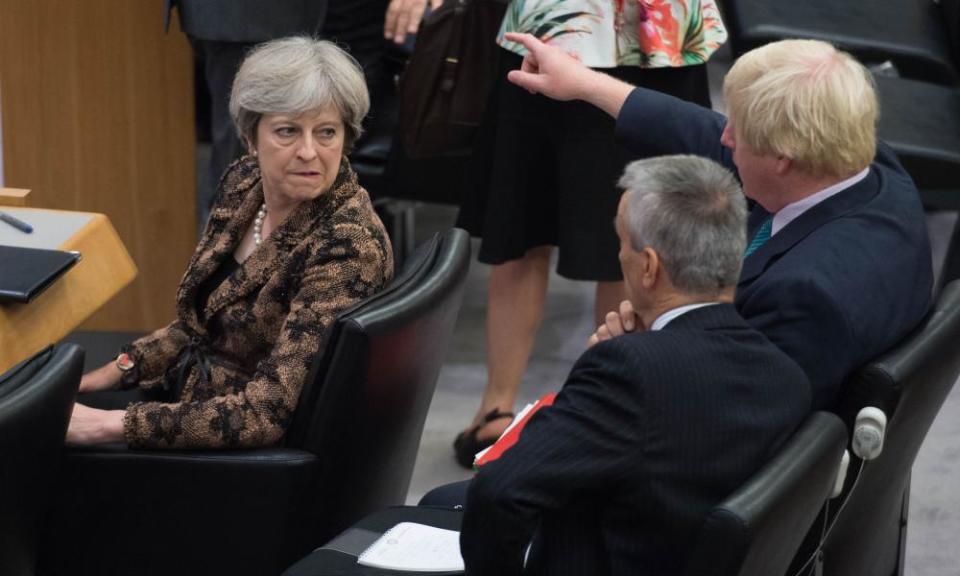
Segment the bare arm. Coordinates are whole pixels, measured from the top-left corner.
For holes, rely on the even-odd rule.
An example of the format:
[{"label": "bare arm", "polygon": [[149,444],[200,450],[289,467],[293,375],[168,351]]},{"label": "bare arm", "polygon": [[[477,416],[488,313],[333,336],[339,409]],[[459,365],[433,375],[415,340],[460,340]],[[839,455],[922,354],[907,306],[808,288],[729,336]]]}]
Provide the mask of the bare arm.
[{"label": "bare arm", "polygon": [[123,426],[124,410],[104,410],[96,409],[77,403],[74,407],[67,431],[66,443],[76,445],[86,445],[119,441],[123,440]]},{"label": "bare arm", "polygon": [[83,375],[79,387],[79,392],[83,393],[113,389],[118,387],[120,383],[122,373],[117,366],[115,361],[110,361],[104,365]]}]

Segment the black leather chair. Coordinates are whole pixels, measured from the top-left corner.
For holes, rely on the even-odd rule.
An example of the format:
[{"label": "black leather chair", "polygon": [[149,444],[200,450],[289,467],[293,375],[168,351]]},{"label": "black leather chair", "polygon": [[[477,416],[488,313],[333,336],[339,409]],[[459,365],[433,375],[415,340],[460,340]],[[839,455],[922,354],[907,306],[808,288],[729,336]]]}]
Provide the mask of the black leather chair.
[{"label": "black leather chair", "polygon": [[876,406],[886,413],[888,420],[883,450],[878,458],[864,463],[859,475],[860,461],[854,457],[841,500],[844,508],[830,521],[834,524],[823,546],[823,574],[829,576],[865,575],[878,576],[902,575],[907,525],[910,470],[922,443],[936,415],[960,374],[960,280],[945,287],[928,319],[899,345],[857,372],[848,384],[838,412],[851,428],[859,410],[866,406]]},{"label": "black leather chair", "polygon": [[831,413],[818,412],[811,415],[782,449],[742,487],[714,508],[706,518],[696,545],[692,551],[686,572],[687,576],[782,576],[833,488],[846,442],[846,431],[841,420]]},{"label": "black leather chair", "polygon": [[957,13],[958,0],[885,0],[878,2],[839,2],[828,0],[805,0],[801,2],[772,2],[768,0],[723,0],[723,5],[731,42],[735,53],[739,54],[766,43],[786,38],[811,38],[827,41],[851,53],[868,65],[890,61],[902,77],[949,85],[957,85],[960,81],[960,58],[955,36],[960,25]]},{"label": "black leather chair", "polygon": [[36,572],[39,532],[45,519],[51,494],[57,478],[65,436],[76,392],[82,375],[84,352],[78,345],[68,344],[55,348],[49,347],[0,376],[0,572],[5,576],[33,576]]},{"label": "black leather chair", "polygon": [[[463,230],[452,230],[419,249],[386,290],[338,316],[324,354],[314,363],[283,447],[232,451],[131,451],[122,446],[69,451],[57,509],[57,529],[46,536],[42,550],[44,575],[201,575],[260,576],[277,574],[299,557],[373,510],[404,502],[424,421],[444,354],[458,312],[469,262],[469,239]],[[100,528],[92,529],[91,517]]]}]

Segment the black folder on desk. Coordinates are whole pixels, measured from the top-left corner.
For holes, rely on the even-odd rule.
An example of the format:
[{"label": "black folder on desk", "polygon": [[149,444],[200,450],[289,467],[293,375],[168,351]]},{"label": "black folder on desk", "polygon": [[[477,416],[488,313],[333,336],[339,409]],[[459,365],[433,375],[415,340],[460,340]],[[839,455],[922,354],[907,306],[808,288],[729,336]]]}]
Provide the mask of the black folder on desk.
[{"label": "black folder on desk", "polygon": [[32,300],[80,260],[80,253],[0,245],[0,303],[14,302],[25,303]]}]

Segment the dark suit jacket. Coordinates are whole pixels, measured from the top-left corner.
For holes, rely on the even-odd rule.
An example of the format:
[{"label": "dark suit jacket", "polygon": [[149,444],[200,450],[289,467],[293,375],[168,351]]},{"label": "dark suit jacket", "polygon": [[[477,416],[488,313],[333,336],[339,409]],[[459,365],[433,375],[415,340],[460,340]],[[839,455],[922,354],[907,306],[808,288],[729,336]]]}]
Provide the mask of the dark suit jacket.
[{"label": "dark suit jacket", "polygon": [[210,296],[198,315],[197,289],[234,252],[264,199],[257,159],[248,156],[235,162],[224,175],[219,198],[177,292],[177,320],[125,347],[136,360],[138,385],[148,392],[170,387],[186,350],[197,342],[211,360],[206,375],[198,364],[191,365],[181,395],[166,402],[133,403],[125,414],[125,436],[130,446],[156,448],[236,447],[275,444],[282,438],[299,399],[301,388],[314,357],[321,350],[337,313],[377,292],[392,277],[393,263],[390,241],[370,202],[345,158],[332,189],[297,208]]},{"label": "dark suit jacket", "polygon": [[322,0],[165,0],[164,13],[164,25],[167,29],[173,5],[177,7],[181,30],[192,37],[204,40],[253,43],[298,34],[316,35],[323,24],[328,3]]},{"label": "dark suit jacket", "polygon": [[[887,145],[879,142],[876,158],[866,179],[807,211],[784,228],[744,261],[736,298],[737,310],[750,322],[803,367],[812,383],[814,409],[832,409],[846,376],[902,339],[923,317],[930,307],[932,288],[932,259],[922,206],[915,186]],[[735,171],[729,150],[720,145],[720,135],[727,120],[722,115],[675,98],[638,88],[629,97],[617,120],[617,135],[635,152],[644,156],[685,153],[709,157]],[[751,210],[748,238],[769,215],[758,205]]]},{"label": "dark suit jacket", "polygon": [[521,573],[524,548],[541,523],[527,573],[558,575],[679,574],[686,554],[707,511],[741,484],[767,460],[809,412],[809,388],[802,370],[738,315],[731,304],[719,304],[687,312],[659,331],[629,334],[591,347],[577,362],[553,405],[534,414],[516,445],[497,460],[482,467],[469,488],[460,544],[469,575],[503,576]]}]

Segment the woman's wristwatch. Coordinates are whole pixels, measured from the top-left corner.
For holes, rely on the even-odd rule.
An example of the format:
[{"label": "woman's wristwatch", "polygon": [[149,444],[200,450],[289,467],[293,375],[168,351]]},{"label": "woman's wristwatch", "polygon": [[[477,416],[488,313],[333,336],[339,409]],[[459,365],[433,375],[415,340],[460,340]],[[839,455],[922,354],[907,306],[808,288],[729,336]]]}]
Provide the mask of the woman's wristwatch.
[{"label": "woman's wristwatch", "polygon": [[115,362],[117,367],[122,373],[126,373],[132,370],[136,365],[134,361],[130,355],[126,353],[120,353],[116,358]]},{"label": "woman's wristwatch", "polygon": [[115,363],[116,367],[120,370],[121,374],[120,381],[122,387],[129,387],[135,385],[139,379],[139,372],[138,367],[133,357],[129,354],[125,352],[121,352],[116,358]]}]

